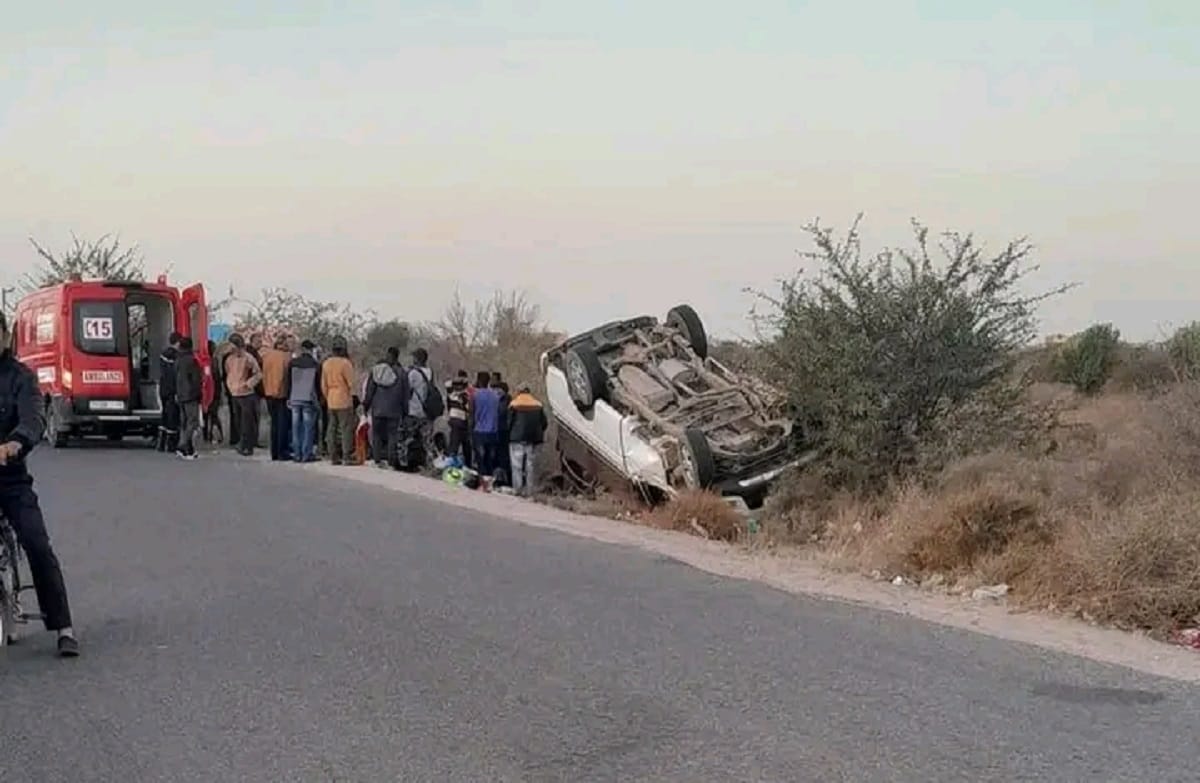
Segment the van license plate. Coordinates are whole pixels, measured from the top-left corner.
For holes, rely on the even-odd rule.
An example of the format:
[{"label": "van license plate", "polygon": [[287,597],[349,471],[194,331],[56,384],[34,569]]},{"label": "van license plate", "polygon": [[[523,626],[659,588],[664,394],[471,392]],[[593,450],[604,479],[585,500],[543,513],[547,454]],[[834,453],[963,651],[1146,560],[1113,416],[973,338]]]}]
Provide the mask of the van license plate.
[{"label": "van license plate", "polygon": [[104,371],[90,371],[86,370],[82,372],[82,379],[84,383],[91,384],[124,384],[124,373],[118,370],[114,371],[110,370]]},{"label": "van license plate", "polygon": [[124,411],[124,403],[120,401],[98,400],[93,400],[89,402],[89,409],[97,411]]}]

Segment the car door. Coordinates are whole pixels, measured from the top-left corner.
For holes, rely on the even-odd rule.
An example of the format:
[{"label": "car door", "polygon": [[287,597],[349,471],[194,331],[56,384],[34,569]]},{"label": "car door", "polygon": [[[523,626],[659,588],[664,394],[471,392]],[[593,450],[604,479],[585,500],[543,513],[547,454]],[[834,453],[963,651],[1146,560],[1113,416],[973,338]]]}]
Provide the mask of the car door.
[{"label": "car door", "polygon": [[212,377],[212,358],[208,349],[208,327],[209,319],[205,291],[202,284],[197,283],[180,291],[180,306],[182,321],[178,326],[180,332],[192,337],[196,357],[202,368],[204,374],[202,400],[203,407],[207,409],[212,403],[216,391]]}]

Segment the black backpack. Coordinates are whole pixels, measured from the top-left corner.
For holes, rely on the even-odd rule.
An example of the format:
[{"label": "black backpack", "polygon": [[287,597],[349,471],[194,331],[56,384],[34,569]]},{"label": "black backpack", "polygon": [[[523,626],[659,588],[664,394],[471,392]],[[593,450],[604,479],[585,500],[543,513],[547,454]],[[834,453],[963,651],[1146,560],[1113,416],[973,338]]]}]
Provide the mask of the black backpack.
[{"label": "black backpack", "polygon": [[427,420],[434,421],[445,413],[444,399],[440,391],[433,382],[432,373],[424,368],[416,368],[426,378],[426,391],[422,406]]}]

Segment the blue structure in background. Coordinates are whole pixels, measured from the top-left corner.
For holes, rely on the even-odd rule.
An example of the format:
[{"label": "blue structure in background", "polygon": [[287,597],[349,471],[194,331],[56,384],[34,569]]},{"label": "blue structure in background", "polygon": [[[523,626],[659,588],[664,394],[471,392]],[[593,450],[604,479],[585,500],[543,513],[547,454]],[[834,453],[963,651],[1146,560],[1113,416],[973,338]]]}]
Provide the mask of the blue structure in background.
[{"label": "blue structure in background", "polygon": [[208,339],[215,343],[221,343],[228,337],[233,330],[232,324],[210,324],[208,331]]}]

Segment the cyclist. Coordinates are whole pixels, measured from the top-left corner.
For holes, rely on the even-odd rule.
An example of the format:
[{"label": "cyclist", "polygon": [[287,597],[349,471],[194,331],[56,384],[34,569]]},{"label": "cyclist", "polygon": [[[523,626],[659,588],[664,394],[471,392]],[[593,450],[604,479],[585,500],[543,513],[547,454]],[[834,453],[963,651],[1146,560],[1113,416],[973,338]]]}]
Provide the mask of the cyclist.
[{"label": "cyclist", "polygon": [[27,556],[39,605],[46,629],[57,634],[57,650],[61,657],[77,657],[81,651],[73,633],[68,601],[61,568],[48,536],[39,502],[25,459],[42,437],[44,429],[41,399],[35,374],[12,355],[7,319],[0,312],[0,511],[8,521]]}]

